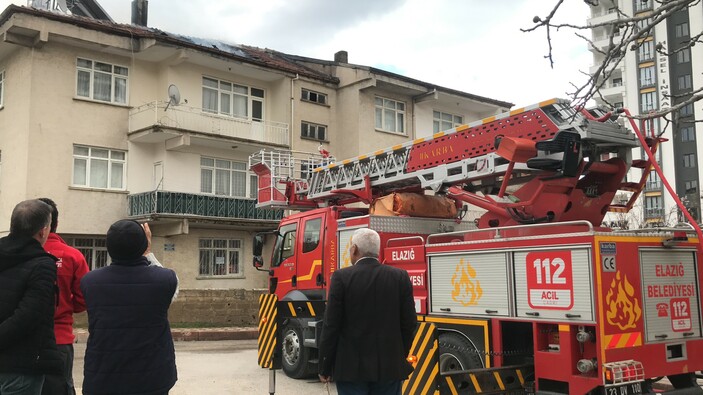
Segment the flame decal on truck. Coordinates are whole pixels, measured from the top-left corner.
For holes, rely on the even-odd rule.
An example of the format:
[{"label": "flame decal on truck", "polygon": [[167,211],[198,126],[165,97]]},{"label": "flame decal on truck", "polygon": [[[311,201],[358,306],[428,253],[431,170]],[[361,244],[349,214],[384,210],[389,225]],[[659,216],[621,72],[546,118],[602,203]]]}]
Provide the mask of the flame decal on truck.
[{"label": "flame decal on truck", "polygon": [[481,297],[483,292],[480,283],[476,278],[476,270],[469,264],[468,259],[465,264],[463,257],[456,267],[451,280],[453,287],[451,294],[453,300],[465,306],[476,305]]},{"label": "flame decal on truck", "polygon": [[612,280],[610,288],[606,296],[606,303],[607,307],[606,316],[609,323],[616,326],[621,330],[636,328],[636,323],[640,318],[642,314],[638,299],[634,297],[635,289],[628,280],[626,275],[621,276],[621,272],[617,271],[615,278]]}]

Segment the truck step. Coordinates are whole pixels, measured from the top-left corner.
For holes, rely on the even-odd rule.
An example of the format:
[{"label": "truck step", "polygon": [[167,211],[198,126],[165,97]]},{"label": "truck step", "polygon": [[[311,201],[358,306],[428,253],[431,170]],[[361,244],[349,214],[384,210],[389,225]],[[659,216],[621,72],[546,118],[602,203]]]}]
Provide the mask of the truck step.
[{"label": "truck step", "polygon": [[631,182],[628,182],[620,184],[619,189],[622,190],[627,191],[636,192],[640,190],[640,185],[639,183]]},{"label": "truck step", "polygon": [[627,207],[626,205],[614,204],[610,205],[609,204],[608,210],[611,212],[627,213],[628,212]]},{"label": "truck step", "polygon": [[316,340],[314,339],[304,339],[304,346],[307,347],[316,347]]}]

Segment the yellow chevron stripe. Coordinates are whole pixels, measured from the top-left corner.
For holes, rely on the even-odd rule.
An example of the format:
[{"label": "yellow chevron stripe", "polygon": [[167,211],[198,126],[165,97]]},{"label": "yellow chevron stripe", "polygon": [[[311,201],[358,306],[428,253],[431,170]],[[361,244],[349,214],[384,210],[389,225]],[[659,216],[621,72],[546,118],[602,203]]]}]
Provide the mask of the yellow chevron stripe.
[{"label": "yellow chevron stripe", "polygon": [[460,132],[469,129],[469,126],[467,124],[463,124],[456,127],[456,132]]},{"label": "yellow chevron stripe", "polygon": [[482,391],[480,386],[474,374],[470,374],[470,377],[473,384],[476,392],[479,393],[483,392]]},{"label": "yellow chevron stripe", "polygon": [[294,310],[293,304],[292,302],[288,302],[287,304],[291,313],[292,316],[295,317],[297,316],[295,309]]},{"label": "yellow chevron stripe", "polygon": [[498,371],[494,371],[493,373],[497,383],[498,383],[498,385],[501,390],[505,390],[505,386],[502,380]]},{"label": "yellow chevron stripe", "polygon": [[522,385],[524,385],[524,378],[521,372],[522,371],[518,369],[517,368],[516,373],[521,384]]},{"label": "yellow chevron stripe", "polygon": [[316,315],[315,311],[311,303],[309,302],[307,302],[307,306],[310,312],[312,317],[315,317]]},{"label": "yellow chevron stripe", "polygon": [[432,363],[433,367],[430,375],[426,381],[425,385],[422,390],[422,394],[428,394],[430,390],[430,386],[434,384],[434,379],[437,375],[438,371],[438,364],[436,363]]},{"label": "yellow chevron stripe", "polygon": [[372,154],[376,156],[380,155],[384,153],[384,150],[379,150],[377,151],[376,151]]},{"label": "yellow chevron stripe", "polygon": [[393,145],[391,149],[394,151],[400,150],[404,148],[402,144],[398,145]]},{"label": "yellow chevron stripe", "polygon": [[458,395],[458,393],[455,386],[452,378],[450,377],[452,376],[446,376],[446,380],[449,388],[452,394],[453,395]]},{"label": "yellow chevron stripe", "polygon": [[555,104],[557,101],[556,99],[552,99],[550,100],[539,102],[538,106],[541,107],[542,107]]},{"label": "yellow chevron stripe", "polygon": [[445,133],[443,132],[440,132],[436,133],[431,137],[435,139],[441,137],[445,135]]},{"label": "yellow chevron stripe", "polygon": [[483,119],[482,122],[484,124],[492,122],[496,120],[496,118],[495,116],[491,116]]},{"label": "yellow chevron stripe", "polygon": [[519,114],[525,112],[525,108],[523,107],[524,108],[520,108],[510,111],[509,115],[510,113],[511,117],[513,115]]},{"label": "yellow chevron stripe", "polygon": [[[428,368],[428,364],[433,363],[431,364],[435,365],[431,359],[433,358],[427,358],[423,361],[423,365],[418,370],[418,376],[423,378]],[[425,337],[419,350],[424,350],[427,348],[427,344],[431,337],[432,336],[425,336]],[[411,389],[411,393],[414,394],[416,393],[420,380],[416,380]],[[433,344],[433,346],[430,350],[436,349],[436,344]]]},{"label": "yellow chevron stripe", "polygon": [[422,143],[426,140],[424,138],[421,138],[413,140],[413,144],[417,144]]}]

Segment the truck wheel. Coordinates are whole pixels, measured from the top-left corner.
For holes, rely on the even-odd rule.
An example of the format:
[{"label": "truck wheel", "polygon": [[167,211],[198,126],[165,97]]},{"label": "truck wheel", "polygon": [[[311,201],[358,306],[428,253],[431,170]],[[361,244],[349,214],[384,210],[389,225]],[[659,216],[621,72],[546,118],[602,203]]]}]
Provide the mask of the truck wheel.
[{"label": "truck wheel", "polygon": [[282,369],[289,377],[297,379],[308,377],[310,373],[308,369],[309,349],[304,346],[304,342],[303,331],[298,322],[291,322],[283,329],[282,348]]},{"label": "truck wheel", "polygon": [[666,376],[672,385],[676,389],[680,389],[697,387],[697,381],[695,373],[684,373],[676,375],[672,375]]},{"label": "truck wheel", "polygon": [[466,338],[456,333],[442,333],[439,337],[439,363],[440,373],[445,373],[455,371],[460,371],[483,368],[483,363],[478,351],[474,345]]}]

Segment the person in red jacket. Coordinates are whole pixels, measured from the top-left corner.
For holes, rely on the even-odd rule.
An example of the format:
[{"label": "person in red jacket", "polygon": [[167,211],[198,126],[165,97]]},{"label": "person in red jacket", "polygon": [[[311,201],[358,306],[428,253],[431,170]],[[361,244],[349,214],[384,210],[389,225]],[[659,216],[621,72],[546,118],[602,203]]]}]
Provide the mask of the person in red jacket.
[{"label": "person in red jacket", "polygon": [[56,262],[57,269],[58,301],[54,316],[54,330],[58,349],[64,360],[65,369],[62,376],[54,375],[47,375],[43,387],[42,394],[61,395],[65,394],[76,395],[72,374],[74,354],[73,344],[75,337],[73,333],[73,314],[82,312],[86,310],[86,304],[80,288],[80,281],[89,270],[86,260],[81,252],[67,244],[56,232],[58,224],[58,209],[54,201],[48,198],[41,198],[40,200],[51,206],[52,210],[50,230],[50,234],[44,248],[49,253],[58,258]]}]

